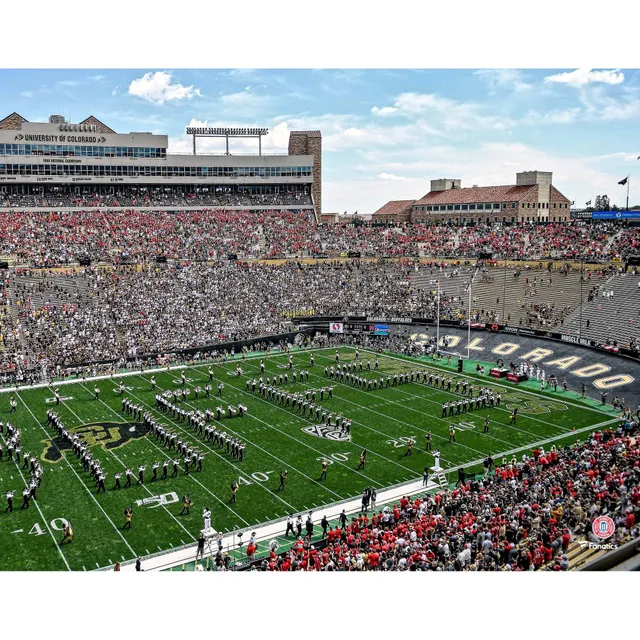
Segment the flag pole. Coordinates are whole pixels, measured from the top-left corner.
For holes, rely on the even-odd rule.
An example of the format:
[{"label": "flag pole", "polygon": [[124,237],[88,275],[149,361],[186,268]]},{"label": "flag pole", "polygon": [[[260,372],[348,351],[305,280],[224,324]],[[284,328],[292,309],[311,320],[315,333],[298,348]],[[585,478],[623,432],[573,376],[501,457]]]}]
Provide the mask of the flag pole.
[{"label": "flag pole", "polygon": [[627,178],[627,186],[626,205],[626,210],[628,213],[629,209],[629,198],[630,178],[630,173]]}]

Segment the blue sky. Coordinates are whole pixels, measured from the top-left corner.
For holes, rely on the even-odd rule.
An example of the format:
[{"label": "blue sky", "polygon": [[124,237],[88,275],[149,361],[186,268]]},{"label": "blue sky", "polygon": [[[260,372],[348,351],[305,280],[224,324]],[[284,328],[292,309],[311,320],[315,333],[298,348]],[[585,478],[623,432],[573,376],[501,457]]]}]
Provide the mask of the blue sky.
[{"label": "blue sky", "polygon": [[[61,113],[74,123],[92,114],[119,132],[146,131],[168,134],[172,151],[190,151],[191,147],[183,129],[190,124],[267,126],[271,132],[262,147],[267,152],[286,152],[289,130],[320,129],[323,135],[323,210],[371,213],[388,200],[418,198],[428,191],[430,178],[461,178],[464,186],[514,183],[516,171],[536,169],[554,172],[554,183],[563,193],[580,205],[600,194],[608,194],[612,202],[624,207],[626,190],[616,182],[631,173],[631,204],[640,204],[640,139],[637,134],[640,117],[640,71],[636,69],[494,70],[214,70],[130,69],[120,70],[0,70],[0,118],[14,111],[31,121],[45,121],[51,113]],[[221,151],[221,142],[200,140],[200,151]],[[238,141],[231,151],[250,152],[255,148],[251,142]]]}]

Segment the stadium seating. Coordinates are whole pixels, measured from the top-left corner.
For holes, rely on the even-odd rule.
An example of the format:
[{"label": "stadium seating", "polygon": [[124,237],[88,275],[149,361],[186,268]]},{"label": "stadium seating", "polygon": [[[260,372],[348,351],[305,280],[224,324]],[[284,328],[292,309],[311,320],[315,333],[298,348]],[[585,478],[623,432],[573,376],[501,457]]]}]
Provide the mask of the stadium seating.
[{"label": "stadium seating", "polygon": [[405,497],[397,504],[352,519],[344,529],[330,530],[327,540],[278,555],[272,551],[269,559],[256,566],[268,571],[322,570],[339,571],[562,571],[578,569],[605,552],[588,544],[601,542],[592,531],[592,522],[598,515],[607,515],[614,520],[616,528],[612,542],[621,544],[640,535],[635,516],[640,500],[635,467],[640,459],[640,448],[631,428],[625,432],[621,426],[615,431],[595,432],[585,442],[561,449],[538,449],[518,460],[505,461],[480,480],[474,479],[451,489],[420,497]]}]

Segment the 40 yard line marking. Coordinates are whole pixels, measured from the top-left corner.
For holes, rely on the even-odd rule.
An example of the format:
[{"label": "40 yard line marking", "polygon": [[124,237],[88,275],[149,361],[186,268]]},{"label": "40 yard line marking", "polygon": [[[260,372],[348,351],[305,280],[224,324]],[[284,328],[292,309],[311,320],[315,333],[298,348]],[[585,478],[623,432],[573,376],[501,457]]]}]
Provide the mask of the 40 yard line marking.
[{"label": "40 yard line marking", "polygon": [[[45,518],[36,498],[33,501],[44,523],[46,528],[50,535],[53,541],[58,552],[67,568],[68,571],[72,571],[71,570],[70,566],[50,528],[49,524]],[[14,461],[19,474],[26,488],[30,487],[29,486],[21,470],[17,461]],[[24,405],[24,402],[19,394],[15,394],[20,398]],[[2,435],[2,439],[6,446],[6,441]]]},{"label": "40 yard line marking", "polygon": [[[72,471],[80,483],[91,497],[106,518],[135,557],[137,555],[122,533],[109,516],[83,481],[65,456],[63,456],[66,463]],[[45,428],[40,424],[28,405],[24,401],[20,393],[16,394],[29,413],[30,413],[35,423],[43,430],[47,437],[49,436]],[[61,554],[62,554],[56,541],[56,546]],[[65,557],[65,564],[68,566]],[[45,520],[45,524],[48,526]]]}]

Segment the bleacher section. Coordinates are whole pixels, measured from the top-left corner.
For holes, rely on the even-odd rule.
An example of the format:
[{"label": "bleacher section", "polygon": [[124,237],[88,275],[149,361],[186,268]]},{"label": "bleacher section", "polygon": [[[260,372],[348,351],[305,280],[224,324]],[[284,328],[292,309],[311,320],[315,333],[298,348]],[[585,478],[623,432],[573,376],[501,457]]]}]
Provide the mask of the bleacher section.
[{"label": "bleacher section", "polygon": [[[629,273],[610,277],[603,282],[597,294],[590,300],[585,299],[582,309],[582,336],[600,342],[607,340],[616,341],[622,346],[628,346],[633,339],[637,343],[640,339],[640,276],[634,276]],[[581,313],[578,306],[565,321],[564,328],[567,332],[578,334],[580,326]]]}]

